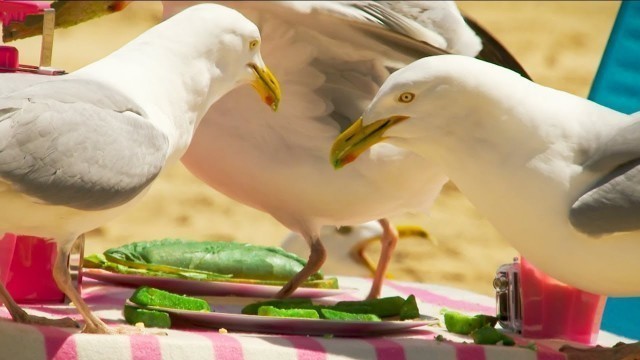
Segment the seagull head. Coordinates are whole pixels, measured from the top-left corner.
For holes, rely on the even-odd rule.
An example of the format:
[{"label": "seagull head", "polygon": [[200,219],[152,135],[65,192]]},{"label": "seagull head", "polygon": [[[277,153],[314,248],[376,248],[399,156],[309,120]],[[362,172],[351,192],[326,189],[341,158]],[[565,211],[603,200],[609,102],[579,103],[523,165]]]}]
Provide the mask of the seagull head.
[{"label": "seagull head", "polygon": [[[449,140],[463,141],[473,136],[475,128],[489,111],[478,114],[473,112],[490,107],[492,103],[485,90],[488,82],[477,78],[488,76],[481,71],[499,67],[473,58],[457,55],[441,55],[424,58],[416,61],[390,75],[361,117],[337,137],[333,144],[330,155],[332,165],[337,169],[351,162],[372,146],[382,141],[422,154],[427,147],[431,151],[435,144],[441,144]],[[495,81],[495,87],[500,87],[502,79]],[[510,70],[503,69],[503,70],[518,76]]]},{"label": "seagull head", "polygon": [[216,35],[214,39],[210,37],[206,51],[210,52],[209,57],[215,59],[215,73],[222,75],[229,90],[235,87],[245,84],[251,84],[264,102],[275,111],[278,107],[281,97],[281,92],[279,82],[263,61],[260,50],[261,46],[261,39],[260,32],[257,26],[237,11],[220,5],[206,3],[193,6],[183,12],[195,12],[201,16],[188,18],[193,22],[187,26],[197,26],[196,21],[200,20],[207,23],[201,29],[205,29]]}]

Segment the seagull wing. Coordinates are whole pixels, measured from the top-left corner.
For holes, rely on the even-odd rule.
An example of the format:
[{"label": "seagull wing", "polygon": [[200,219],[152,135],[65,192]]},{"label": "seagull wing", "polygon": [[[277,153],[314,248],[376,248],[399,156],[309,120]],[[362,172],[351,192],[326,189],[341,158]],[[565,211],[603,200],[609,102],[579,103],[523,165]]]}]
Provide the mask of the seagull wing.
[{"label": "seagull wing", "polygon": [[163,167],[168,145],[167,137],[146,120],[134,102],[117,92],[93,81],[66,79],[39,83],[0,97],[0,178],[11,185],[13,189],[44,203],[59,205],[85,210],[97,210],[110,208],[125,203],[143,190],[158,174]]},{"label": "seagull wing", "polygon": [[[640,230],[640,122],[635,122],[616,131],[609,141],[604,142],[584,166],[586,171],[605,171],[604,175],[583,194],[577,200],[570,209],[569,217],[573,226],[580,231],[594,236],[603,235],[609,233]],[[631,116],[640,121],[640,112]]]}]

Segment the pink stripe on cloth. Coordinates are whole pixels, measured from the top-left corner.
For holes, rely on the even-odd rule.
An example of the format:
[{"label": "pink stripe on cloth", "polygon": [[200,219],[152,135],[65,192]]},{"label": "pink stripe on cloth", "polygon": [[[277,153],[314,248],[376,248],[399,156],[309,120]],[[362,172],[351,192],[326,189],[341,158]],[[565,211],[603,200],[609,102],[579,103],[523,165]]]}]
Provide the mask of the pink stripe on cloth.
[{"label": "pink stripe on cloth", "polygon": [[365,339],[365,341],[372,345],[376,352],[376,358],[380,360],[384,360],[388,359],[399,360],[406,359],[405,351],[401,344],[391,340],[383,338],[373,338],[371,339]]},{"label": "pink stripe on cloth", "polygon": [[298,360],[326,360],[326,351],[323,345],[318,341],[311,337],[299,336],[283,336],[283,338],[289,341],[294,347],[297,351],[297,356]]},{"label": "pink stripe on cloth", "polygon": [[386,281],[384,286],[388,286],[407,295],[414,294],[416,298],[422,302],[443,307],[461,311],[491,314],[495,313],[496,308],[470,302],[452,299],[421,288],[405,285],[390,281]]},{"label": "pink stripe on cloth", "polygon": [[62,329],[51,326],[37,326],[38,330],[42,333],[44,339],[47,359],[52,360],[76,360],[78,357],[76,347],[76,342],[72,335],[73,333]]},{"label": "pink stripe on cloth", "polygon": [[244,357],[242,345],[238,339],[233,336],[218,333],[204,332],[198,333],[198,334],[207,338],[212,342],[214,352],[216,360],[234,360],[243,359]]},{"label": "pink stripe on cloth", "polygon": [[160,349],[160,344],[157,336],[153,335],[130,335],[130,342],[131,356],[132,360],[162,360],[162,355]]},{"label": "pink stripe on cloth", "polygon": [[465,344],[452,342],[448,342],[448,344],[454,347],[456,351],[456,359],[463,360],[486,360],[486,355],[483,347],[479,345],[469,344]]}]

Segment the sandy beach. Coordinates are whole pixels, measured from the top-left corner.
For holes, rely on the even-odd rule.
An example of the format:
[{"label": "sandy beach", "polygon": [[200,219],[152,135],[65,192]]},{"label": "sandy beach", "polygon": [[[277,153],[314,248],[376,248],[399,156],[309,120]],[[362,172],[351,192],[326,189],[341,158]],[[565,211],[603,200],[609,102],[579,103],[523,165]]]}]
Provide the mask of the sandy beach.
[{"label": "sandy beach", "polygon": [[[486,2],[463,1],[457,3],[463,12],[476,20],[498,38],[517,58],[536,82],[586,98],[595,74],[619,6],[619,2],[554,2],[548,1]],[[155,183],[144,200],[124,215],[87,235],[86,253],[95,253],[127,242],[172,237],[201,240],[212,239],[226,239],[266,245],[279,245],[289,231],[268,215],[238,203],[202,184],[179,164],[166,170]],[[453,184],[447,184],[430,214],[408,214],[391,219],[397,224],[411,224],[423,226],[438,240],[438,245],[414,239],[400,242],[390,270],[395,279],[444,284],[492,295],[491,281],[498,266],[511,260],[517,253],[475,209]],[[56,30],[52,65],[71,71],[105,56],[148,28],[160,21],[161,7],[160,2],[135,2],[123,11],[68,29]],[[40,37],[10,43],[20,49],[21,63],[38,64]],[[342,269],[325,269],[326,273],[343,274]],[[371,256],[378,256],[375,245],[371,250]]]}]

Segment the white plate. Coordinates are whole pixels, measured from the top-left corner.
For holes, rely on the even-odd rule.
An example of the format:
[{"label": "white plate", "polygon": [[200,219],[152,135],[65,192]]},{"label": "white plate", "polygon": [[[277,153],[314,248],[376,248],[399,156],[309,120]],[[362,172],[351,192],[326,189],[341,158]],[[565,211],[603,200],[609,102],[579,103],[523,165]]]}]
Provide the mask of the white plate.
[{"label": "white plate", "polygon": [[[217,329],[224,328],[228,330],[249,332],[304,335],[325,335],[359,337],[372,336],[403,332],[418,327],[439,324],[438,318],[422,315],[419,319],[400,321],[383,320],[379,322],[359,321],[345,321],[318,319],[290,318],[250,315],[240,314],[241,307],[224,306],[224,312],[217,312],[223,310],[212,304],[218,311],[205,312],[149,307],[147,308],[163,311],[169,313],[173,321],[182,322],[198,326]],[[126,302],[130,305],[140,307],[130,302]]]},{"label": "white plate", "polygon": [[[100,269],[84,268],[82,271],[82,276],[106,282],[136,287],[144,285],[172,292],[188,295],[219,296],[236,295],[234,296],[271,298],[280,290],[280,286],[235,283],[228,282],[204,281],[187,279],[165,278],[164,277],[121,274],[115,273]],[[309,298],[320,298],[344,294],[356,291],[356,289],[329,289],[307,288],[298,288],[290,297]]]}]

